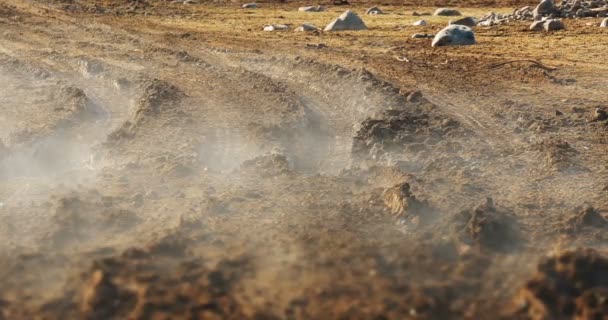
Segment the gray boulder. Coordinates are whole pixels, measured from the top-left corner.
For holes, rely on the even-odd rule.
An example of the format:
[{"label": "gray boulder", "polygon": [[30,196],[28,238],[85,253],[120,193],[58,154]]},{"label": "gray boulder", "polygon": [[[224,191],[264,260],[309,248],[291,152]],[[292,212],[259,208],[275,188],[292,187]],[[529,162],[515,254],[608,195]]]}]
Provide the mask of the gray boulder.
[{"label": "gray boulder", "polygon": [[555,8],[554,4],[552,0],[542,0],[535,8],[533,11],[533,15],[535,16],[539,15],[543,16],[552,14],[555,10]]},{"label": "gray boulder", "polygon": [[324,31],[334,31],[355,30],[363,30],[367,29],[364,23],[358,15],[349,10],[348,10],[343,13],[336,19],[329,23],[324,29]]},{"label": "gray boulder", "polygon": [[243,4],[242,7],[244,9],[253,9],[258,8],[258,5],[255,3],[246,3],[248,4]]},{"label": "gray boulder", "polygon": [[296,32],[310,32],[319,30],[320,29],[311,24],[306,23],[302,25],[293,30]]},{"label": "gray boulder", "polygon": [[474,18],[470,17],[466,17],[457,20],[451,21],[449,21],[449,25],[462,25],[470,27],[474,27],[476,25],[476,21]]},{"label": "gray boulder", "polygon": [[373,15],[380,14],[384,14],[384,13],[379,7],[375,6],[366,10],[366,15]]},{"label": "gray boulder", "polygon": [[461,16],[462,14],[457,10],[449,8],[437,8],[433,15],[436,16]]},{"label": "gray boulder", "polygon": [[419,20],[415,22],[411,25],[416,26],[426,26],[429,24],[424,20]]},{"label": "gray boulder", "polygon": [[476,43],[476,42],[473,30],[469,27],[461,25],[450,25],[441,30],[434,38],[432,42],[433,47],[439,46],[460,45],[472,45]]},{"label": "gray boulder", "polygon": [[606,28],[607,26],[608,28],[608,18],[606,18],[601,22],[600,27]]},{"label": "gray boulder", "polygon": [[300,7],[298,10],[298,11],[303,12],[321,12],[325,11],[325,7],[321,6],[307,6],[305,7]]},{"label": "gray boulder", "polygon": [[565,27],[562,21],[558,19],[549,19],[551,20],[546,20],[544,24],[543,25],[544,30],[547,31],[555,31],[565,29]]}]

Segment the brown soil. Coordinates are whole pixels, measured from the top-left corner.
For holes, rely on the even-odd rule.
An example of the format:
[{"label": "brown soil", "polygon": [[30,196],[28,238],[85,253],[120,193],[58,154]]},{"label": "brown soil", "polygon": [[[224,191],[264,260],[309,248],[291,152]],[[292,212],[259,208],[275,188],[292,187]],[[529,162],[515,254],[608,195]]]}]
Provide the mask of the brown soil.
[{"label": "brown soil", "polygon": [[[548,33],[530,32],[528,22],[514,21],[499,26],[475,28],[478,45],[432,48],[429,39],[411,39],[413,33],[436,33],[451,18],[426,16],[429,26],[414,28],[415,12],[433,12],[436,6],[457,6],[450,1],[326,4],[328,11],[315,13],[297,12],[297,8],[311,3],[262,2],[259,9],[240,9],[240,3],[200,1],[196,5],[170,1],[0,0],[0,319],[606,319],[608,231],[606,215],[608,137],[605,48],[600,45],[607,35],[598,18],[565,19],[566,30]],[[357,32],[263,32],[264,24],[282,23],[294,27],[307,21],[321,27],[348,8],[361,15],[369,29]],[[467,1],[456,4],[464,14],[478,17],[490,11],[505,13],[525,4],[520,1]],[[362,14],[373,4],[390,14],[370,16]],[[538,60],[551,69],[526,61]]]}]

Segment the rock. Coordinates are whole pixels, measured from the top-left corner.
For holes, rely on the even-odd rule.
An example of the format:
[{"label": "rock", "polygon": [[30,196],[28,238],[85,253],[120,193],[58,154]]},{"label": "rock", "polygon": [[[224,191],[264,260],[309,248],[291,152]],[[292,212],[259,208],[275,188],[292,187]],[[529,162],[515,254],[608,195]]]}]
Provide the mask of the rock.
[{"label": "rock", "polygon": [[366,15],[373,15],[380,14],[384,14],[384,13],[379,7],[375,6],[366,10]]},{"label": "rock", "polygon": [[282,24],[277,24],[275,25],[268,25],[264,26],[263,30],[266,31],[285,31],[289,30],[289,26]]},{"label": "rock", "polygon": [[416,12],[414,12],[413,11],[412,16],[430,16],[431,14],[427,12],[420,13]]},{"label": "rock", "polygon": [[474,27],[476,24],[476,22],[474,18],[470,17],[466,17],[457,20],[451,21],[449,21],[449,25],[462,25],[470,27]]},{"label": "rock", "polygon": [[552,14],[555,10],[555,7],[552,0],[542,0],[535,8],[533,11],[533,15],[535,16],[539,15],[544,16]]},{"label": "rock", "polygon": [[434,13],[433,15],[436,16],[460,16],[461,14],[458,10],[447,8],[438,8]]},{"label": "rock", "polygon": [[246,3],[248,4],[243,4],[242,7],[244,9],[254,9],[258,8],[258,5],[255,3]]},{"label": "rock", "polygon": [[476,42],[473,30],[469,27],[461,25],[451,25],[441,30],[434,38],[432,42],[433,47],[439,46],[456,45],[472,45],[476,43]]},{"label": "rock", "polygon": [[607,26],[608,28],[608,18],[606,18],[601,22],[600,27],[606,28]]},{"label": "rock", "polygon": [[324,29],[324,31],[333,31],[354,30],[363,30],[367,29],[364,23],[358,15],[349,10],[348,10],[343,13],[336,19],[327,25]]},{"label": "rock", "polygon": [[432,38],[435,36],[432,34],[420,33],[416,33],[411,36],[411,38],[416,39],[428,38]]},{"label": "rock", "polygon": [[298,10],[298,11],[303,12],[322,12],[326,10],[325,7],[321,6],[307,6],[305,7],[300,7]]},{"label": "rock", "polygon": [[419,20],[415,22],[411,25],[416,26],[426,26],[429,24],[424,20]]},{"label": "rock", "polygon": [[564,29],[565,27],[562,21],[558,19],[550,19],[552,20],[547,20],[543,25],[544,30],[547,31],[555,31]]},{"label": "rock", "polygon": [[533,31],[542,31],[543,29],[543,25],[544,25],[546,21],[535,21],[530,25],[529,29]]},{"label": "rock", "polygon": [[608,112],[605,110],[600,108],[596,108],[594,111],[592,119],[592,121],[601,121],[608,120]]},{"label": "rock", "polygon": [[311,24],[306,23],[298,27],[293,31],[297,32],[307,32],[316,31],[320,29]]}]

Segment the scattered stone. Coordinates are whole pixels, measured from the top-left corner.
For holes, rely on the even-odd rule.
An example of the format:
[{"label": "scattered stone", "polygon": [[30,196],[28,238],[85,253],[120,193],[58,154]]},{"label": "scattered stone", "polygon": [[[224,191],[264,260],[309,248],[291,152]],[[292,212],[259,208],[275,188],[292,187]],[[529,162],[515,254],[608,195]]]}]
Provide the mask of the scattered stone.
[{"label": "scattered stone", "polygon": [[275,25],[268,25],[264,26],[263,30],[266,31],[285,31],[289,30],[289,26],[282,24],[277,24]]},{"label": "scattered stone", "polygon": [[470,27],[474,27],[476,24],[476,22],[474,18],[470,17],[466,17],[457,20],[451,21],[449,21],[449,25],[462,25]]},{"label": "scattered stone", "polygon": [[243,4],[242,7],[244,9],[254,9],[258,8],[258,5],[255,3],[246,3],[248,4]]},{"label": "scattered stone", "polygon": [[505,23],[509,21],[509,16],[507,15],[497,14],[493,12],[490,12],[490,13],[482,17],[477,21],[477,25],[482,26],[490,26],[499,25]]},{"label": "scattered stone", "polygon": [[412,39],[421,39],[432,38],[436,35],[433,34],[421,33],[416,33],[411,36]]},{"label": "scattered stone", "polygon": [[544,16],[552,14],[555,11],[555,7],[552,0],[542,0],[535,8],[533,11],[533,15],[536,16]]},{"label": "scattered stone", "polygon": [[439,46],[460,45],[472,45],[476,43],[476,42],[473,30],[469,27],[461,25],[450,25],[441,30],[434,38],[432,42],[433,47]]},{"label": "scattered stone", "polygon": [[366,10],[366,15],[371,15],[384,14],[384,13],[379,7],[375,6]]},{"label": "scattered stone", "polygon": [[462,15],[458,10],[449,8],[438,8],[434,13],[433,15],[436,16],[458,16]]},{"label": "scattered stone", "polygon": [[544,30],[547,31],[554,31],[566,29],[562,21],[558,19],[549,19],[551,20],[546,20],[544,24],[543,25]]},{"label": "scattered stone", "polygon": [[606,28],[607,26],[608,28],[608,18],[606,18],[601,22],[600,27]]},{"label": "scattered stone", "polygon": [[564,114],[563,112],[559,110],[555,110],[555,115],[558,116],[563,116]]},{"label": "scattered stone", "polygon": [[293,31],[298,32],[307,32],[318,31],[319,29],[319,28],[311,24],[306,23],[302,25],[294,29],[296,30]]},{"label": "scattered stone", "polygon": [[430,16],[431,14],[427,12],[420,13],[416,12],[414,12],[413,11],[412,16]]},{"label": "scattered stone", "polygon": [[535,21],[530,25],[529,29],[532,31],[541,31],[545,28],[543,26],[546,21]]},{"label": "scattered stone", "polygon": [[331,22],[324,29],[324,31],[334,31],[355,30],[363,30],[367,29],[364,23],[358,15],[349,10],[348,10],[343,13],[336,19]]},{"label": "scattered stone", "polygon": [[558,19],[547,19],[545,20],[535,21],[531,24],[530,29],[530,30],[535,31],[555,31],[564,29],[565,27],[562,21]]},{"label": "scattered stone", "polygon": [[411,25],[416,26],[426,26],[429,24],[424,20],[419,20],[415,22]]},{"label": "scattered stone", "polygon": [[321,6],[307,6],[305,7],[300,7],[298,10],[298,11],[303,12],[322,12],[326,10],[325,7]]}]

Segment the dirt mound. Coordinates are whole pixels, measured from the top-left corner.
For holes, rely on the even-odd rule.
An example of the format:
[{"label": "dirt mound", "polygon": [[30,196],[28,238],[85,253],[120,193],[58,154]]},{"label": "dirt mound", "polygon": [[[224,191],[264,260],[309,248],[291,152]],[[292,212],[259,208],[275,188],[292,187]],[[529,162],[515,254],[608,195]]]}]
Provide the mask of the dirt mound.
[{"label": "dirt mound", "polygon": [[109,233],[122,231],[131,227],[139,221],[138,216],[133,212],[116,206],[112,197],[104,197],[98,194],[94,194],[84,199],[79,196],[74,194],[59,198],[53,205],[52,222],[51,230],[47,238],[53,246],[64,247],[62,246],[76,244],[99,237],[101,233]]},{"label": "dirt mound", "polygon": [[[95,320],[118,319],[159,319],[164,318],[181,319],[252,319],[256,316],[247,315],[235,298],[234,289],[240,278],[249,267],[249,261],[245,258],[221,261],[213,267],[207,266],[199,261],[172,262],[170,257],[164,258],[147,251],[133,248],[126,251],[121,256],[96,260],[90,269],[78,281],[83,283],[79,292],[68,294],[54,303],[54,307],[61,310],[66,317]],[[49,311],[59,311],[48,306]]]},{"label": "dirt mound", "polygon": [[572,251],[567,251],[545,259],[538,265],[537,272],[526,284],[519,294],[518,300],[522,306],[520,313],[528,319],[601,319],[607,314],[608,308],[606,290],[608,290],[608,259],[592,249],[579,249]]},{"label": "dirt mound", "polygon": [[411,192],[409,183],[405,182],[394,186],[385,190],[382,195],[385,204],[394,216],[401,219],[403,218],[420,220],[423,222],[428,221],[433,212],[427,201],[417,199],[415,195]]},{"label": "dirt mound", "polygon": [[422,97],[421,101],[398,110],[386,110],[380,116],[364,120],[353,138],[352,152],[354,157],[366,159],[379,159],[385,154],[395,150],[410,154],[424,152],[428,141],[453,136],[461,135],[463,131],[459,122],[434,112],[435,106]]},{"label": "dirt mound", "polygon": [[518,248],[521,244],[522,239],[520,234],[519,225],[512,213],[505,210],[500,210],[494,206],[492,198],[487,198],[486,203],[472,210],[463,211],[454,217],[455,229],[457,236],[464,244],[478,246],[483,249],[487,249],[501,251],[508,251]]},{"label": "dirt mound", "polygon": [[273,177],[277,176],[286,175],[291,172],[290,166],[288,160],[286,156],[278,153],[271,153],[271,154],[260,156],[250,160],[244,161],[241,165],[241,170],[249,173],[259,175],[262,177]]},{"label": "dirt mound", "polygon": [[600,212],[600,211],[591,206],[589,206],[583,209],[580,209],[571,217],[562,223],[561,230],[562,231],[569,234],[575,234],[583,231],[583,230],[591,228],[592,229],[605,230],[608,226],[608,220]]}]

